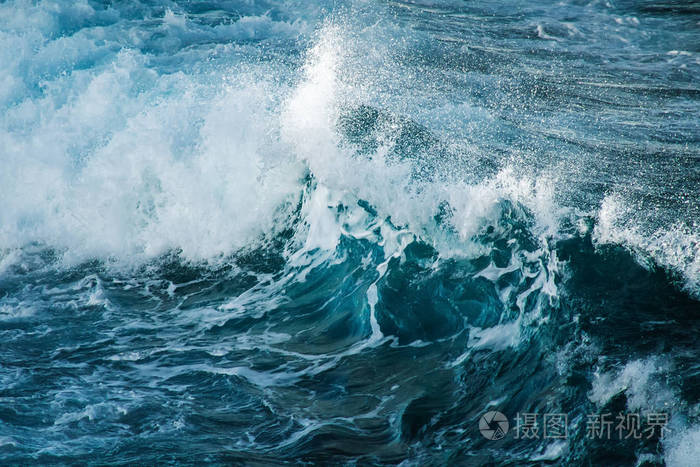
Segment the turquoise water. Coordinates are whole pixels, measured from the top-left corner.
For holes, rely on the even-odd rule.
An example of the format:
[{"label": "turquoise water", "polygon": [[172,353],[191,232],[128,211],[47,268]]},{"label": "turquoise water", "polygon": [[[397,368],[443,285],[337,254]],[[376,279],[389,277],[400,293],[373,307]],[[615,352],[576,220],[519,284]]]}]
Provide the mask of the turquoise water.
[{"label": "turquoise water", "polygon": [[[108,464],[575,465],[696,465],[700,455],[700,113],[700,6],[687,2],[564,1],[560,2],[237,2],[0,2],[0,464]],[[639,414],[643,430],[652,427],[650,416],[664,414],[664,430],[639,437],[593,436],[589,421],[607,414]],[[487,439],[478,422],[489,411],[501,411],[511,423],[501,439]],[[544,415],[566,414],[565,437],[544,437]],[[539,436],[524,438],[518,421],[527,413],[539,415]]]}]

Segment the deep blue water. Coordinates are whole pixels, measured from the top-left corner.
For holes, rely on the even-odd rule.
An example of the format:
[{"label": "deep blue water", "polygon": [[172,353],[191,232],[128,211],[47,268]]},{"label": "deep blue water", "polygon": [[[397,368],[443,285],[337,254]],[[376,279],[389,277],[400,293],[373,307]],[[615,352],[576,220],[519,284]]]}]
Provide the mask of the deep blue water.
[{"label": "deep blue water", "polygon": [[[0,465],[50,464],[421,465],[700,466],[700,4],[675,1],[290,1],[4,2],[0,7]],[[666,432],[634,437],[595,437],[588,422],[606,414],[639,414],[642,429],[653,428],[649,416],[664,414]],[[501,411],[511,424],[501,440],[486,439],[478,421],[488,411]],[[544,437],[544,415],[565,414],[565,438]],[[517,423],[525,413],[538,414],[539,436],[526,439]]]}]

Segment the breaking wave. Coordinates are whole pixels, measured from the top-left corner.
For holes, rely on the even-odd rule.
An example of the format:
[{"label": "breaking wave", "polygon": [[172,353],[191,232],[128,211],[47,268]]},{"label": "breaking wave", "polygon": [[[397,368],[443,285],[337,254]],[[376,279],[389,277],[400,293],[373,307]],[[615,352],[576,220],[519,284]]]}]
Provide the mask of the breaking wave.
[{"label": "breaking wave", "polygon": [[[549,6],[514,20],[496,7],[505,24],[473,23],[491,16],[470,7],[390,2],[386,5],[277,3],[197,5],[169,2],[112,6],[94,2],[8,2],[0,5],[0,59],[3,63],[0,128],[0,332],[7,345],[1,350],[0,391],[7,403],[0,413],[0,458],[9,463],[118,462],[356,462],[372,464],[596,463],[607,462],[691,465],[698,455],[698,294],[700,290],[700,244],[697,238],[697,173],[687,161],[698,155],[697,120],[679,118],[647,139],[636,132],[656,115],[631,116],[622,101],[625,95],[698,111],[698,95],[688,74],[699,67],[695,52],[669,53],[648,67],[676,87],[632,81],[618,84],[554,72],[571,51],[588,50],[584,66],[615,53],[591,36],[596,28],[611,28],[641,55],[668,42],[649,19],[656,43],[645,43],[633,12],[596,5],[568,5],[579,20],[563,21],[559,7]],[[567,412],[570,434],[566,441],[504,439],[495,444],[478,433],[478,418],[492,408],[504,413]],[[671,417],[669,438],[605,443],[586,439],[586,415],[614,410],[665,411]],[[681,152],[678,166],[687,170],[660,181],[640,171],[632,185],[630,166],[662,171],[664,163],[639,152],[644,145],[659,153]],[[681,204],[664,197],[661,186],[671,187]],[[464,24],[484,28],[482,42]],[[534,43],[532,57],[516,58]],[[615,130],[592,122],[607,118]],[[662,74],[668,65],[677,71],[673,78]]]}]

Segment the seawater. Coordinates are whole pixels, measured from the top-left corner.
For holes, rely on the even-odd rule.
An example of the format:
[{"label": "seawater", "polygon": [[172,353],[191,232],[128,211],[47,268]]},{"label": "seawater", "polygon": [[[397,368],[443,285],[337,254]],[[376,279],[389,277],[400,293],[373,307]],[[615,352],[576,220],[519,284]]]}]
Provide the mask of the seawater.
[{"label": "seawater", "polygon": [[[447,1],[73,2],[12,0],[0,3],[0,455],[1,464],[146,464],[553,465],[696,466],[700,457],[700,346],[700,8],[692,2],[656,1],[469,2]],[[646,437],[591,437],[590,421],[608,414],[639,414],[644,429],[653,414],[666,416],[665,433]],[[480,429],[479,420],[489,410],[504,413],[511,425],[501,440],[488,439]],[[565,438],[544,437],[544,415],[566,414]],[[524,414],[538,414],[539,436],[525,439],[516,424]]]}]

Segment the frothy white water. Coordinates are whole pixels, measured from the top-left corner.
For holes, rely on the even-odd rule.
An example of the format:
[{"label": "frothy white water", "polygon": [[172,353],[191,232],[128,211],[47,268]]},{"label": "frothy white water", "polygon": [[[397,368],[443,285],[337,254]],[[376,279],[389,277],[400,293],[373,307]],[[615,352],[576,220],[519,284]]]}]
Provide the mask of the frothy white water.
[{"label": "frothy white water", "polygon": [[[4,52],[10,65],[4,79],[12,84],[4,102],[18,100],[6,108],[0,128],[0,144],[4,164],[0,176],[3,208],[0,212],[0,248],[19,248],[33,241],[65,251],[65,258],[74,261],[95,257],[137,262],[174,250],[187,260],[211,260],[233,253],[282,227],[304,188],[302,180],[308,169],[315,182],[303,211],[305,247],[333,250],[343,232],[366,236],[368,225],[350,220],[362,216],[356,202],[365,199],[382,218],[434,245],[444,256],[483,254],[483,246],[471,239],[501,215],[501,200],[511,200],[534,214],[533,232],[544,243],[558,232],[560,219],[566,211],[554,202],[556,180],[523,175],[509,168],[473,184],[444,175],[429,180],[412,177],[422,160],[397,160],[388,156],[395,143],[390,132],[373,154],[360,156],[342,138],[335,127],[342,110],[374,103],[379,79],[362,59],[381,64],[378,56],[365,56],[353,37],[340,26],[330,23],[321,28],[301,70],[290,70],[267,64],[234,63],[207,73],[156,73],[142,53],[127,48],[115,53],[92,32],[63,39],[54,37],[59,28],[55,14],[38,7],[24,25],[12,23],[0,38],[5,51],[20,44],[25,52],[19,59]],[[683,271],[688,278],[700,277],[696,239],[687,232],[660,232],[650,238],[614,221],[614,199],[604,202],[595,236],[601,242],[614,241],[637,245],[664,265]],[[71,45],[80,60],[94,60],[96,54],[104,57],[101,65],[52,75],[37,93],[26,87],[44,53],[66,40],[81,42]],[[279,72],[299,76],[291,89],[269,78]],[[163,18],[163,28],[183,28],[183,18],[171,12]],[[447,204],[451,216],[438,225],[434,216]],[[71,10],[72,17],[88,17],[95,14],[85,3],[81,15]],[[340,204],[352,208],[342,217],[330,212]],[[65,66],[65,60],[43,64],[55,71]],[[388,53],[388,47],[380,47],[374,54]],[[42,53],[34,55],[28,50],[37,46]]]},{"label": "frothy white water", "polygon": [[600,406],[604,405],[619,393],[624,392],[627,399],[627,409],[632,412],[667,414],[669,421],[661,441],[664,448],[664,460],[667,465],[675,467],[695,466],[700,456],[700,427],[688,423],[685,414],[688,410],[679,395],[668,384],[668,375],[673,374],[674,370],[671,360],[661,356],[654,356],[647,358],[628,362],[623,367],[607,372],[596,372],[591,391],[588,395],[589,399]]},{"label": "frothy white water", "polygon": [[[423,160],[397,160],[388,155],[397,142],[389,134],[371,155],[359,155],[352,146],[344,144],[336,128],[340,112],[371,103],[371,93],[366,90],[371,87],[374,77],[366,74],[353,47],[353,38],[347,36],[340,27],[330,24],[318,32],[319,39],[309,53],[302,73],[303,78],[286,103],[281,122],[283,141],[293,148],[296,157],[306,163],[318,184],[323,187],[328,206],[344,205],[353,208],[359,199],[367,201],[376,209],[380,218],[390,218],[393,224],[407,229],[438,248],[446,256],[484,253],[478,244],[469,242],[486,226],[492,224],[501,214],[499,203],[506,199],[528,209],[535,219],[532,232],[543,238],[557,235],[560,219],[566,211],[555,204],[553,194],[553,180],[542,178],[536,181],[507,167],[495,176],[471,184],[455,178],[441,177],[427,179],[412,177],[417,165],[428,162]],[[449,227],[456,235],[444,236],[444,226],[436,226],[435,216],[446,202],[450,209]],[[309,223],[314,224],[315,220],[305,216]]]},{"label": "frothy white water", "polygon": [[[178,73],[168,75],[154,71],[140,52],[125,49],[109,57],[104,65],[70,71],[45,82],[41,93],[14,90],[20,101],[8,107],[3,115],[0,136],[4,165],[0,177],[3,207],[0,213],[0,248],[18,248],[34,241],[64,251],[66,260],[76,261],[94,257],[138,262],[175,249],[187,260],[208,260],[230,254],[281,226],[301,192],[304,172],[309,169],[319,187],[325,187],[328,206],[365,200],[398,225],[439,242],[433,219],[441,202],[448,201],[453,212],[452,226],[458,234],[458,244],[443,245],[443,251],[459,250],[486,222],[498,216],[497,202],[505,197],[524,202],[549,223],[552,211],[551,197],[539,186],[508,172],[475,186],[456,181],[448,183],[411,180],[412,162],[389,160],[385,157],[394,142],[389,140],[370,157],[360,157],[341,142],[335,126],[340,109],[363,103],[363,76],[357,76],[357,56],[351,54],[352,44],[338,26],[328,25],[319,31],[317,43],[309,52],[298,83],[293,89],[269,81],[271,66],[241,64],[216,70],[211,75]],[[321,227],[329,221],[317,216],[305,218],[314,245],[333,250],[342,229]],[[4,33],[4,46],[24,40],[51,48],[53,41],[34,30]],[[41,59],[30,55],[15,63],[6,76],[18,82],[26,82],[22,66]],[[48,22],[54,17],[39,9],[34,20]],[[94,38],[81,38],[107,55]],[[167,15],[163,24],[170,25],[173,15]]]},{"label": "frothy white water", "polygon": [[700,459],[700,426],[693,426],[680,429],[664,443],[666,453],[665,458],[666,464],[671,467],[692,467],[697,465],[698,459]]},{"label": "frothy white water", "polygon": [[[125,263],[139,262],[175,249],[186,260],[213,259],[235,251],[274,231],[288,204],[297,202],[304,168],[279,140],[279,103],[287,88],[273,83],[277,67],[231,57],[212,67],[193,64],[171,75],[154,68],[152,57],[132,47],[143,46],[147,38],[115,9],[96,11],[84,1],[70,6],[48,2],[19,7],[11,2],[0,6],[0,59],[3,63],[0,128],[0,200],[0,250],[20,248],[34,242],[63,251],[65,259],[72,262],[90,258],[109,258]],[[178,43],[198,41],[203,33],[236,37],[252,27],[259,37],[265,28],[305,29],[306,24],[273,23],[269,17],[259,17],[205,29],[168,10],[162,19],[153,18],[154,33],[164,34]],[[107,26],[79,28],[91,22]]]},{"label": "frothy white water", "polygon": [[631,361],[622,368],[615,372],[608,372],[596,373],[589,395],[589,399],[602,406],[620,392],[624,392],[627,398],[627,406],[630,411],[647,410],[655,410],[670,409],[674,400],[674,396],[670,389],[666,387],[660,375],[666,374],[671,371],[670,364],[662,359],[653,357],[648,359]]},{"label": "frothy white water", "polygon": [[700,294],[700,238],[698,234],[700,226],[696,225],[691,226],[678,223],[670,226],[651,230],[642,226],[637,217],[634,209],[628,206],[620,196],[610,195],[604,199],[598,214],[598,221],[594,231],[594,240],[600,244],[618,244],[626,246],[635,254],[640,264],[650,266],[650,260],[681,275],[684,279],[686,288],[696,295]]},{"label": "frothy white water", "polygon": [[[225,85],[207,98],[189,76],[152,76],[133,54],[121,53],[109,69],[85,78],[84,86],[75,86],[68,96],[58,92],[9,110],[2,133],[5,167],[0,176],[3,189],[4,207],[0,214],[0,244],[4,247],[18,247],[31,241],[66,250],[78,259],[89,257],[150,258],[178,248],[186,259],[206,259],[234,251],[273,229],[277,211],[298,189],[302,170],[274,138],[274,117],[268,85],[239,74],[237,85]],[[145,74],[154,81],[149,92],[133,91],[139,74]],[[28,129],[22,133],[7,129],[27,115]]]}]

